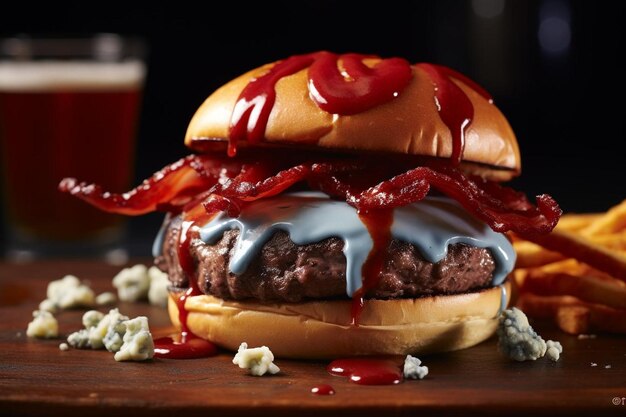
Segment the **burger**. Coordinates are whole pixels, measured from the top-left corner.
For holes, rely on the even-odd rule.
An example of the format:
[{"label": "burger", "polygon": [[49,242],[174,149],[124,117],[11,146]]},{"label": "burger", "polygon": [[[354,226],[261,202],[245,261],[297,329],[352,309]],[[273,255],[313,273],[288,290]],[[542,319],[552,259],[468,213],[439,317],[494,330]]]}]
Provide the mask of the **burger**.
[{"label": "burger", "polygon": [[107,192],[97,185],[66,178],[60,188],[106,211],[134,215],[160,210],[167,213],[153,248],[156,265],[170,276],[170,319],[186,333],[234,351],[244,341],[253,346],[268,345],[277,357],[306,358],[332,358],[361,355],[412,354],[448,351],[470,347],[492,336],[499,314],[509,302],[510,286],[507,278],[514,266],[515,254],[505,232],[512,231],[524,236],[548,233],[554,228],[562,211],[549,195],[539,195],[532,204],[523,193],[501,185],[521,173],[519,148],[512,128],[484,89],[451,68],[426,63],[412,64],[403,59],[323,51],[291,57],[257,68],[227,83],[208,97],[191,119],[184,141],[195,152],[159,171],[134,190],[121,194]]}]

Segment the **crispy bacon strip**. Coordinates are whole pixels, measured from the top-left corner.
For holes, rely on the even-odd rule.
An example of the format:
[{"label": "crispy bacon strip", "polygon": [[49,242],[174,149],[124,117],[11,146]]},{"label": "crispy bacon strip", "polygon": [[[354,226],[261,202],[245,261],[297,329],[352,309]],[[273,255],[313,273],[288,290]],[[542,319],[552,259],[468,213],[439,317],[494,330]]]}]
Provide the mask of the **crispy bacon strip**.
[{"label": "crispy bacon strip", "polygon": [[[208,213],[216,211],[226,211],[232,217],[238,217],[243,203],[273,196],[279,194],[296,183],[305,179],[310,174],[310,167],[303,165],[298,165],[289,169],[280,171],[275,175],[266,176],[261,174],[266,168],[258,165],[244,167],[239,175],[233,179],[222,185],[217,185],[212,188],[210,194],[202,204]],[[252,179],[259,179],[256,182]]]},{"label": "crispy bacon strip", "polygon": [[129,192],[119,194],[104,191],[100,185],[83,182],[79,182],[74,178],[66,178],[62,180],[58,187],[60,191],[69,193],[104,211],[132,216],[140,215],[159,210],[165,210],[172,211],[176,206],[181,206],[203,191],[211,187],[224,176],[232,175],[233,166],[217,168],[216,161],[194,155],[190,155],[167,166],[154,174],[148,179],[144,180],[142,184]]},{"label": "crispy bacon strip", "polygon": [[306,181],[310,188],[320,190],[335,198],[341,198],[358,209],[360,213],[403,206],[423,199],[432,187],[459,202],[464,208],[498,232],[513,231],[526,237],[550,232],[558,221],[561,211],[556,202],[548,195],[539,195],[534,206],[524,194],[482,178],[465,176],[459,169],[440,163],[433,163],[408,170],[397,175],[400,167],[372,164],[356,159],[309,161],[306,156],[292,155],[283,158],[279,155],[257,154],[250,157],[229,158],[209,154],[185,157],[156,173],[141,185],[128,193],[116,194],[105,192],[98,185],[79,183],[73,178],[64,179],[59,186],[60,190],[76,195],[102,210],[129,215],[137,215],[157,210],[184,211],[201,202],[207,213],[226,211],[233,217],[238,215],[243,204],[282,193],[297,183]]},{"label": "crispy bacon strip", "polygon": [[425,196],[430,185],[459,202],[465,209],[488,224],[494,231],[503,232],[511,230],[523,235],[546,234],[556,226],[562,212],[557,203],[547,194],[536,197],[536,206],[532,205],[523,194],[506,187],[476,177],[470,178],[457,169],[441,165],[433,165],[433,167],[418,167],[379,184],[363,192],[358,199],[357,207],[366,210],[397,207],[417,201]]}]

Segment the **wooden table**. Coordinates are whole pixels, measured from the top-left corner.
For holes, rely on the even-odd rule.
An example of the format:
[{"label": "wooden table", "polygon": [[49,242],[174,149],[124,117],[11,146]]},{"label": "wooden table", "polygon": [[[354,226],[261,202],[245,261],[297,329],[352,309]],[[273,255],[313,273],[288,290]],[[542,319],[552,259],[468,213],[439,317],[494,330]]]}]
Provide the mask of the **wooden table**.
[{"label": "wooden table", "polygon": [[[228,416],[233,415],[260,416],[340,414],[344,416],[437,415],[479,414],[484,415],[598,415],[626,415],[626,338],[602,335],[594,339],[580,340],[545,325],[536,327],[545,338],[561,340],[565,352],[557,364],[545,359],[517,364],[498,354],[493,339],[471,349],[421,358],[430,369],[429,377],[420,381],[407,381],[395,386],[360,386],[325,372],[325,362],[277,360],[282,372],[272,377],[251,377],[230,362],[234,354],[225,352],[216,357],[190,360],[171,360],[157,359],[144,363],[116,363],[111,353],[104,351],[78,350],[61,351],[58,347],[61,340],[29,340],[24,334],[32,312],[44,297],[47,283],[69,273],[89,281],[97,292],[112,290],[111,279],[120,268],[89,261],[50,261],[23,265],[0,264],[0,415],[117,416],[125,415],[144,416]],[[119,303],[120,311],[128,316],[148,315],[153,333],[167,333],[170,322],[165,311],[144,303]],[[81,311],[66,311],[57,315],[61,334],[66,335],[80,328]],[[317,384],[331,384],[337,392],[331,396],[315,396],[309,390]]]}]

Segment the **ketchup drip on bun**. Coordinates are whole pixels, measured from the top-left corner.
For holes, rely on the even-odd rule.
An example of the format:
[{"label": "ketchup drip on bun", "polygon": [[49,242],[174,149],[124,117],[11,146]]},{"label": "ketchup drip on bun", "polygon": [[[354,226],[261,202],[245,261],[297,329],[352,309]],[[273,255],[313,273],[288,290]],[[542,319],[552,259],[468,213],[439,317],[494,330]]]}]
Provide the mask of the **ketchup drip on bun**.
[{"label": "ketchup drip on bun", "polygon": [[[472,103],[464,92],[450,78],[451,72],[446,70],[442,67],[431,64],[422,63],[417,66],[427,72],[433,81],[435,88],[435,98],[437,107],[441,118],[452,134],[453,145],[452,154],[450,158],[452,164],[456,165],[460,164],[465,143],[465,130],[471,122],[474,116],[474,109]],[[491,102],[491,96],[485,97]],[[477,90],[483,95],[482,94],[482,89]]]},{"label": "ketchup drip on bun", "polygon": [[303,69],[309,67],[308,76],[308,85],[309,95],[321,109],[333,114],[346,115],[358,113],[391,100],[407,85],[411,77],[410,65],[406,60],[399,58],[386,59],[371,68],[364,64],[365,55],[352,53],[341,55],[342,70],[339,66],[339,55],[323,51],[315,53],[292,56],[275,64],[264,74],[251,80],[240,94],[232,114],[229,135],[228,155],[232,157],[236,155],[237,143],[245,139],[252,143],[259,143],[264,137],[265,129],[276,98],[275,86],[278,81]]},{"label": "ketchup drip on bun", "polygon": [[243,340],[253,345],[268,345],[278,357],[327,358],[360,355],[412,354],[459,349],[476,344],[493,334],[497,314],[508,302],[506,278],[516,257],[503,233],[514,231],[525,237],[551,232],[562,213],[550,195],[539,195],[534,205],[523,194],[500,184],[521,173],[519,149],[513,132],[487,92],[466,77],[446,67],[424,63],[411,65],[404,59],[355,54],[340,55],[324,51],[296,56],[249,71],[214,92],[198,110],[190,122],[185,141],[196,153],[162,169],[136,189],[119,195],[71,178],[61,181],[60,188],[106,211],[136,215],[158,210],[168,212],[155,246],[156,264],[169,275],[172,286],[171,319],[185,331],[234,351]]}]

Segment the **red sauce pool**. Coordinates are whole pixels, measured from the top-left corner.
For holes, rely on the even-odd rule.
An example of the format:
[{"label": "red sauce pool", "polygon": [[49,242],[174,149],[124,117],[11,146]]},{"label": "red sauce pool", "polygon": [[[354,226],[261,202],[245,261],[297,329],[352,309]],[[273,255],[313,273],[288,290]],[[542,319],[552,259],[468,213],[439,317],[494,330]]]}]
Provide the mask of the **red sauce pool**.
[{"label": "red sauce pool", "polygon": [[397,362],[390,359],[366,358],[350,358],[334,360],[327,366],[327,370],[331,375],[348,377],[352,382],[363,385],[388,385],[399,384],[403,379],[403,375],[401,367]]},{"label": "red sauce pool", "polygon": [[311,393],[317,395],[334,395],[335,391],[333,387],[327,384],[321,384],[316,386],[311,389]]},{"label": "red sauce pool", "polygon": [[194,295],[197,290],[197,286],[192,286],[182,295],[178,298],[177,303],[179,314],[179,320],[181,324],[181,332],[176,335],[159,338],[154,341],[155,347],[155,357],[171,359],[189,359],[213,356],[217,354],[218,350],[217,346],[210,342],[196,336],[188,329],[187,322],[188,311],[184,307],[187,297]]},{"label": "red sauce pool", "polygon": [[210,342],[191,335],[184,337],[181,335],[175,335],[155,339],[155,347],[154,356],[159,358],[176,359],[189,359],[207,357],[216,355],[218,352],[217,346]]}]

